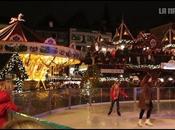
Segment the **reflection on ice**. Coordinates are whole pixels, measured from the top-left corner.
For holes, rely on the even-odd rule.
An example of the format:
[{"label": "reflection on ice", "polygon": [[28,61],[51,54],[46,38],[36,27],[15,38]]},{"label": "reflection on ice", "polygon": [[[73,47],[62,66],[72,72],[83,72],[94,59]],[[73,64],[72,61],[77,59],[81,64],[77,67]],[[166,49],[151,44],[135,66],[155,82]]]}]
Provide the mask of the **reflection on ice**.
[{"label": "reflection on ice", "polygon": [[[127,103],[121,102],[120,105],[121,114],[122,116],[120,117],[118,116],[114,107],[113,111],[110,116],[107,115],[110,105],[110,103],[102,104],[92,104],[92,106],[89,106],[89,105],[77,108],[73,108],[69,110],[66,110],[61,112],[53,113],[49,115],[42,117],[43,118],[53,122],[69,126],[73,128],[101,128],[130,129],[142,129],[137,126],[139,110],[137,107],[137,103],[133,102]],[[175,122],[174,124],[175,118],[175,110],[174,112],[175,106],[175,102],[171,102],[167,101],[169,102],[162,102],[158,105],[155,101],[154,104],[154,109],[151,117],[151,121],[152,121],[154,125],[153,127],[145,126],[141,128],[145,129],[161,128],[160,129],[166,128],[171,129],[175,128]],[[143,119],[145,120],[145,114]]]}]

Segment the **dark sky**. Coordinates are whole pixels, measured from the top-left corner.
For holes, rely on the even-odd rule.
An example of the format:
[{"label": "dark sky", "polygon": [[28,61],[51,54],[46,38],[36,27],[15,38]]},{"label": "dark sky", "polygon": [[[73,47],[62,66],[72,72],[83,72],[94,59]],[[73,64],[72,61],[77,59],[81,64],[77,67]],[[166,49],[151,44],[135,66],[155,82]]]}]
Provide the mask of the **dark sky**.
[{"label": "dark sky", "polygon": [[164,23],[173,22],[175,21],[175,14],[169,15],[168,14],[164,15],[160,15],[158,11],[159,11],[159,8],[175,8],[175,1],[120,1],[22,1],[1,1],[0,4],[0,13],[1,11],[0,17],[4,16],[9,18],[16,16],[21,11],[24,15],[24,19],[33,23],[36,23],[44,17],[49,14],[52,14],[59,22],[63,23],[71,17],[78,11],[83,11],[87,16],[89,23],[92,23],[101,19],[103,15],[104,5],[108,5],[111,24],[113,24],[113,26],[118,26],[121,21],[122,16],[123,14],[125,22],[129,27],[130,29],[134,29],[136,30],[141,29],[145,29],[159,25]]}]

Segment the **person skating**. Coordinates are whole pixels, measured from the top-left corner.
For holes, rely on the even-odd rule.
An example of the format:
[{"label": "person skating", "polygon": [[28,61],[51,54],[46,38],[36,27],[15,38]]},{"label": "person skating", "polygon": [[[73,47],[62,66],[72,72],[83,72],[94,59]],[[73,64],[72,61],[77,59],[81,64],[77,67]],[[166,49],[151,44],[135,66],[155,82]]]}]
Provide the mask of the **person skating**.
[{"label": "person skating", "polygon": [[151,77],[148,73],[143,79],[140,84],[141,88],[141,92],[139,98],[139,102],[138,106],[140,109],[139,117],[138,126],[142,127],[144,124],[142,123],[142,119],[145,111],[147,111],[146,116],[146,118],[145,125],[152,126],[153,126],[153,123],[151,123],[150,118],[153,107],[152,98],[152,88],[153,84],[152,79],[152,75]]},{"label": "person skating", "polygon": [[111,104],[110,109],[108,113],[108,115],[110,115],[113,109],[113,107],[116,101],[116,105],[117,113],[120,117],[121,116],[119,102],[119,96],[121,95],[127,98],[128,96],[125,92],[120,85],[121,84],[117,81],[118,82],[115,82],[112,86],[110,90]]}]

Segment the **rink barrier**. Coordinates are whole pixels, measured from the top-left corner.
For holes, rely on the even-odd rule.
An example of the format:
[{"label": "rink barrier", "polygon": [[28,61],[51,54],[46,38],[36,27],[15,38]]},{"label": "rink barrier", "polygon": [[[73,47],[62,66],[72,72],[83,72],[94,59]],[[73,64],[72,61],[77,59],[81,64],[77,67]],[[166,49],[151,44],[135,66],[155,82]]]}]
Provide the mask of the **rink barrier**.
[{"label": "rink barrier", "polygon": [[[49,114],[55,111],[59,111],[67,109],[69,109],[77,107],[84,105],[89,105],[91,106],[92,104],[110,102],[111,100],[109,95],[110,89],[111,88],[105,88],[87,89],[89,90],[81,89],[68,88],[66,89],[60,89],[41,91],[32,91],[20,93],[13,93],[13,100],[20,108],[24,114],[33,116],[38,115],[45,113]],[[159,106],[159,102],[162,101],[166,100],[170,101],[175,99],[175,88],[171,87],[163,87],[161,88],[152,88],[153,92],[153,96],[154,102],[155,100],[158,106]],[[128,99],[121,97],[121,102],[132,101],[136,103],[139,97],[140,88],[136,88],[128,87],[123,89],[128,93]],[[90,94],[89,96],[86,94]]]},{"label": "rink barrier", "polygon": [[29,120],[33,120],[40,123],[44,125],[45,128],[46,126],[46,129],[73,129],[73,128],[63,125],[58,124],[56,123],[41,119],[42,118],[39,118],[31,116],[21,113],[13,111],[8,110],[8,121],[15,120],[23,120],[28,119]]}]

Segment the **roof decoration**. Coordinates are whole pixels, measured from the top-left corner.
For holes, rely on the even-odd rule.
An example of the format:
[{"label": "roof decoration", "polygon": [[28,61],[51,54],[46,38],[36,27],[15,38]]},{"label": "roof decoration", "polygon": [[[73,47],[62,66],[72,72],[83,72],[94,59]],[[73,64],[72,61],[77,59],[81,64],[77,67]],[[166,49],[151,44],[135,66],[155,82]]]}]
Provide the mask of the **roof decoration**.
[{"label": "roof decoration", "polygon": [[56,45],[57,45],[55,39],[51,37],[47,38],[44,42],[45,44]]},{"label": "roof decoration", "polygon": [[169,28],[165,33],[162,39],[161,43],[163,47],[163,50],[168,49],[168,50],[172,50],[174,54],[175,50],[174,47],[175,49],[175,30],[171,27],[173,26],[169,26]]},{"label": "roof decoration", "polygon": [[17,18],[12,17],[10,22],[8,23],[11,24],[17,21],[23,21],[24,23],[25,20],[21,18],[24,16],[22,13],[20,13]]},{"label": "roof decoration", "polygon": [[173,27],[168,27],[170,28],[166,31],[162,40],[162,42],[164,45],[171,44],[175,44],[175,30],[173,29],[171,28]]},{"label": "roof decoration", "polygon": [[137,46],[143,47],[156,48],[160,48],[161,46],[162,45],[157,43],[159,43],[159,41],[155,35],[151,33],[146,33],[143,31],[141,31],[137,36],[137,37],[135,41]]},{"label": "roof decoration", "polygon": [[14,17],[11,18],[11,21],[10,21],[8,26],[0,30],[0,40],[3,41],[9,41],[26,42],[38,42],[43,43],[44,41],[45,40],[36,34],[36,33],[25,26],[23,25],[24,19],[22,19],[23,15],[21,12],[16,18]]},{"label": "roof decoration", "polygon": [[122,19],[122,22],[119,27],[120,28],[116,29],[116,32],[113,38],[113,40],[114,44],[125,43],[133,43],[135,41],[134,38],[130,32],[128,28]]}]

